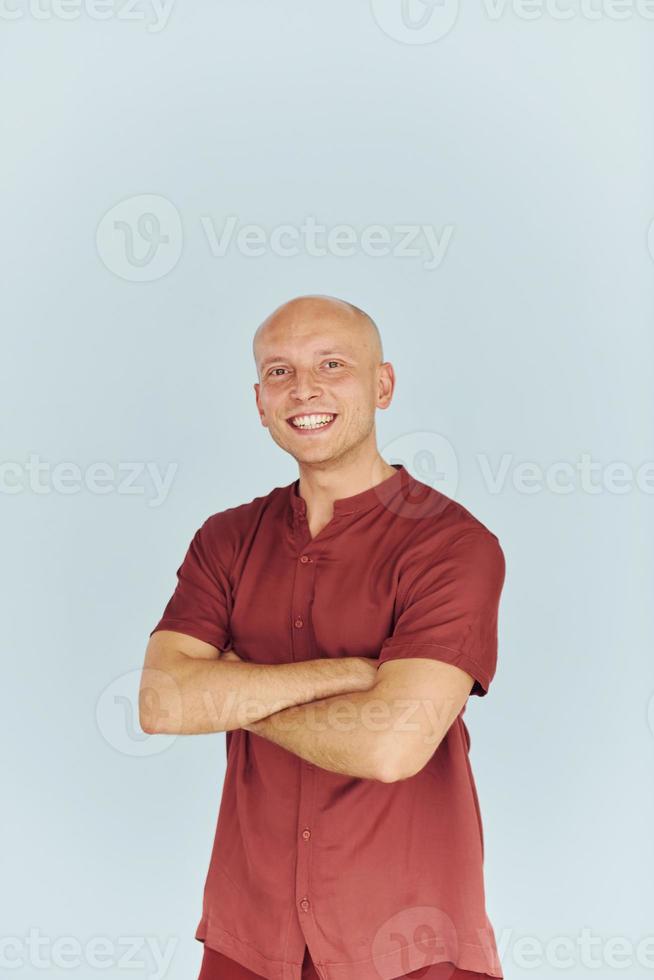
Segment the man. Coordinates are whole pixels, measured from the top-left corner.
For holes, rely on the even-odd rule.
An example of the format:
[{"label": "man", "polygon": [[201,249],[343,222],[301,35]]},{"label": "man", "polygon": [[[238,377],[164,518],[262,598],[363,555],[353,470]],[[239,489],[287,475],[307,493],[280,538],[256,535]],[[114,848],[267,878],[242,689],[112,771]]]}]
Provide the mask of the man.
[{"label": "man", "polygon": [[381,457],[376,446],[375,411],[390,406],[396,379],[374,322],[358,308],[330,297],[306,296],[276,309],[257,329],[252,346],[259,379],[254,388],[260,419],[278,445],[298,462],[299,476],[292,484],[210,516],[194,536],[178,573],[178,584],[148,642],[141,689],[140,722],[146,733],[227,733],[227,768],[197,938],[205,944],[200,980],[376,980],[411,976],[431,980],[503,977],[493,931],[485,911],[482,822],[468,755],[470,737],[462,717],[469,694],[486,695],[496,667],[498,606],[506,569],[498,538],[462,506]]}]

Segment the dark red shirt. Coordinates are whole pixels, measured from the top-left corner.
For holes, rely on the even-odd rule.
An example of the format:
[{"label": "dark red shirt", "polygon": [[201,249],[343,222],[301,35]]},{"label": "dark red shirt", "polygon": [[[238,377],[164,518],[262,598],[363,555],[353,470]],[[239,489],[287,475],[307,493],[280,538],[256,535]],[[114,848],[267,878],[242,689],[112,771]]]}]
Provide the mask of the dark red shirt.
[{"label": "dark red shirt", "polygon": [[[240,729],[226,733],[227,763],[216,833],[196,938],[269,980],[300,980],[305,944],[323,980],[375,980],[398,977],[432,963],[448,961],[463,969],[503,978],[492,927],[486,912],[483,873],[484,841],[478,799],[469,759],[470,737],[463,718],[465,706],[424,768],[410,778],[390,783],[338,774],[313,765],[259,735]],[[182,632],[259,664],[302,661],[322,657],[360,656],[383,662],[399,658],[432,658],[459,666],[475,678],[471,694],[484,697],[496,670],[498,605],[505,575],[504,556],[497,537],[460,504],[412,477],[403,465],[394,464],[397,472],[371,489],[333,502],[333,518],[312,540],[306,518],[306,502],[298,495],[299,481],[210,516],[195,534],[178,573],[178,584],[156,628]]]}]

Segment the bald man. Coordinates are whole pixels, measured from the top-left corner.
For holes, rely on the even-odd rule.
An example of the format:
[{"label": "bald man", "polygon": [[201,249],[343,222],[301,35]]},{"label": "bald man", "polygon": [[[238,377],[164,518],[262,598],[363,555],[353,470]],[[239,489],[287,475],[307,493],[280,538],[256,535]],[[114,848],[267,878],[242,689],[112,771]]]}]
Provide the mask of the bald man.
[{"label": "bald man", "polygon": [[[253,352],[259,380],[254,386],[261,421],[279,446],[295,458],[299,468],[300,492],[307,505],[309,527],[313,538],[331,520],[333,499],[348,496],[394,475],[395,471],[381,456],[376,446],[375,411],[390,406],[395,383],[393,366],[383,360],[382,342],[376,323],[364,312],[346,301],[324,296],[305,296],[289,301],[278,308],[258,327],[253,340]],[[318,428],[300,429],[290,421],[291,416],[301,417],[301,413],[330,413],[334,419]]]},{"label": "bald man", "polygon": [[[395,385],[393,366],[384,360],[379,329],[367,313],[340,298],[312,295],[295,298],[273,311],[256,330],[252,345],[258,380],[253,386],[260,420],[278,446],[296,460],[300,476],[291,484],[210,517],[196,533],[178,572],[178,585],[149,639],[141,686],[140,719],[144,732],[171,734],[227,733],[227,770],[197,939],[205,943],[200,980],[369,980],[419,977],[423,980],[473,980],[503,976],[484,904],[481,819],[468,759],[469,735],[462,716],[469,693],[486,694],[495,669],[497,609],[505,565],[497,537],[460,505],[412,477],[402,464],[388,464],[378,452],[374,414],[390,405]],[[331,712],[346,707],[352,724],[343,725]],[[383,709],[383,721],[371,724],[372,708]],[[407,724],[406,705],[413,706],[412,724]]]}]

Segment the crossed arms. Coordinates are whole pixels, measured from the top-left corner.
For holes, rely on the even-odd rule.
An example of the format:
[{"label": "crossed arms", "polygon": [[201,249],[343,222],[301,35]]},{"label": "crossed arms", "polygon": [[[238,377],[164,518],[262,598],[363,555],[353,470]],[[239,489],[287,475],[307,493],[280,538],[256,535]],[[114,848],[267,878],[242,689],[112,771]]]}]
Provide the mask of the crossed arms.
[{"label": "crossed arms", "polygon": [[152,634],[148,643],[139,694],[139,719],[143,731],[150,734],[196,734],[244,729],[277,744],[317,767],[345,775],[391,782],[411,776],[424,767],[464,705],[475,680],[460,667],[430,658],[391,659],[378,666],[376,661],[358,657],[322,658],[301,662],[263,665],[242,661],[234,650],[225,651],[180,632],[161,630]]}]

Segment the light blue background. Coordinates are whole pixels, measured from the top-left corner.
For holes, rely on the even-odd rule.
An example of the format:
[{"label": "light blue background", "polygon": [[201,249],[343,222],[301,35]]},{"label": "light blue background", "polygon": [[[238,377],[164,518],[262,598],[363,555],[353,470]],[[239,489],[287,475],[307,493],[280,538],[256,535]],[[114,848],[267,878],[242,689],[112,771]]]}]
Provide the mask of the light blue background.
[{"label": "light blue background", "polygon": [[[574,18],[489,17],[481,2],[464,2],[452,29],[435,43],[403,43],[385,33],[366,3],[223,2],[175,5],[162,31],[149,31],[147,20],[38,18],[28,11],[2,24],[3,146],[3,461],[23,466],[30,453],[58,462],[177,465],[170,493],[155,507],[147,480],[143,492],[3,493],[4,837],[0,932],[23,943],[32,927],[49,939],[135,936],[177,945],[167,978],[195,978],[202,948],[194,939],[224,773],[224,734],[151,743],[130,726],[146,640],[175,584],[175,573],[193,532],[208,515],[292,481],[298,470],[260,425],[254,402],[251,336],[262,317],[283,300],[307,292],[335,293],[367,309],[376,319],[398,380],[393,405],[378,415],[379,447],[404,446],[406,466],[422,478],[415,433],[439,433],[459,461],[455,496],[499,536],[507,558],[498,672],[487,699],[470,701],[466,717],[485,830],[487,903],[507,977],[650,976],[633,950],[627,970],[585,968],[577,943],[589,929],[599,962],[616,937],[635,944],[654,933],[651,911],[654,730],[652,659],[652,495],[633,486],[625,492],[522,493],[511,480],[518,463],[576,463],[584,452],[603,465],[620,460],[634,468],[652,459],[652,260],[646,240],[653,215],[652,21],[634,12],[626,20]],[[219,230],[229,214],[268,230],[314,217],[323,224],[454,226],[441,266],[428,271],[419,257],[241,255],[235,248],[213,257],[200,219],[208,214]],[[137,195],[162,195],[181,215],[181,253],[171,271],[152,282],[129,281],[106,265],[95,241],[101,219],[117,203]],[[527,935],[543,945],[562,935],[577,948],[568,970],[542,955],[535,970],[523,966],[516,943]],[[145,969],[79,967],[76,977],[153,977],[151,959]],[[510,463],[506,484],[492,493],[477,458],[497,469],[505,453]],[[42,977],[22,948],[26,964],[13,978]],[[47,976],[70,977],[72,970],[52,965]]]}]

